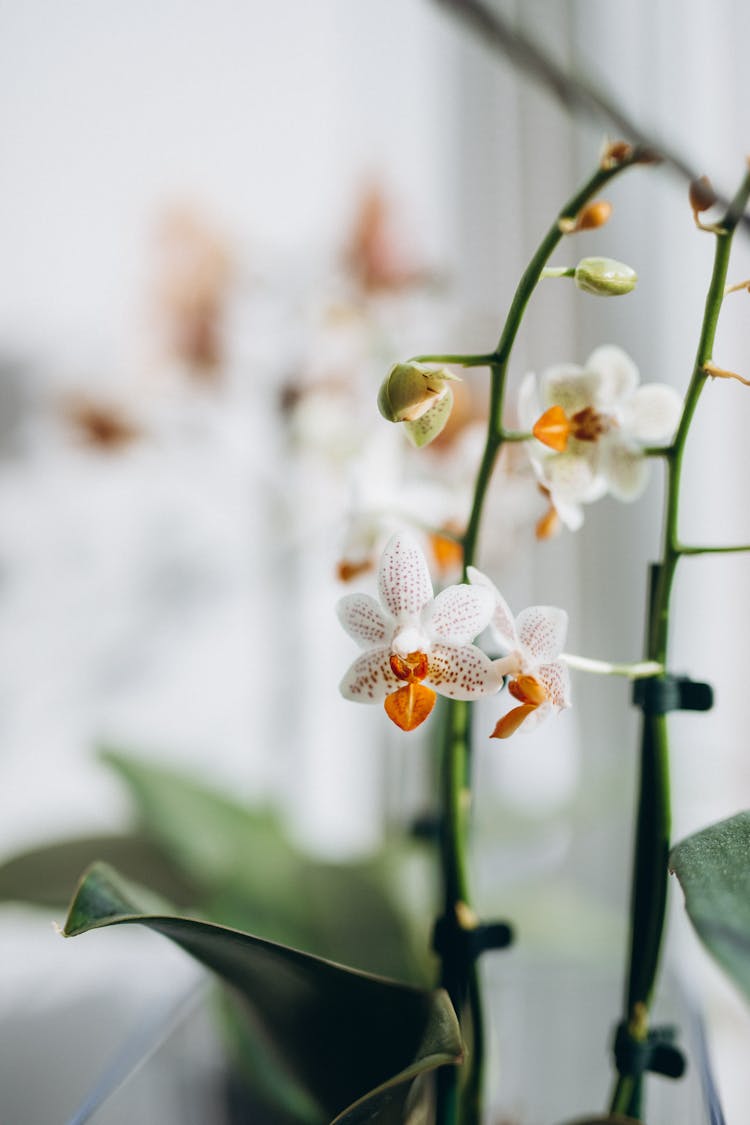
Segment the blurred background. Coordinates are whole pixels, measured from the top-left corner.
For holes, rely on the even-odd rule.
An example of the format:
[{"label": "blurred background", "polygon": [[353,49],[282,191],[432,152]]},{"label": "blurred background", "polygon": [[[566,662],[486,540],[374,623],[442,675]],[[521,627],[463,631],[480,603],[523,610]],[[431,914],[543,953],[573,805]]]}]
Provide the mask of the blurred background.
[{"label": "blurred background", "polygon": [[[608,123],[578,120],[441,6],[424,0],[180,3],[0,2],[0,130],[4,164],[0,198],[0,847],[3,857],[68,836],[121,830],[132,816],[126,791],[96,754],[105,745],[197,777],[255,806],[272,805],[299,851],[327,862],[370,857],[429,805],[435,755],[428,734],[401,736],[379,711],[341,701],[336,685],[354,654],[333,613],[338,596],[373,584],[372,563],[394,526],[460,531],[481,446],[486,373],[467,376],[447,437],[417,457],[375,411],[375,393],[388,366],[413,354],[492,350],[519,275],[551,217],[596,163]],[[581,964],[620,967],[624,954],[638,729],[624,683],[574,678],[574,709],[531,736],[490,744],[493,705],[479,708],[476,880],[479,899],[516,921],[529,944],[488,961],[487,978],[516,1020],[530,1007],[510,979],[554,958],[565,990]],[[0,910],[0,1122],[40,1125],[68,1119],[93,1083],[100,1062],[158,1003],[173,1004],[195,975],[178,954],[139,934],[112,933],[63,944],[41,911],[10,904]],[[731,194],[744,169],[750,115],[735,43],[750,34],[750,11],[737,0],[726,0],[707,13],[696,3],[602,5],[593,0],[528,0],[497,7],[568,69],[609,92],[639,124]],[[639,287],[626,301],[598,302],[561,283],[541,287],[516,347],[508,404],[524,372],[584,358],[602,342],[624,346],[647,379],[687,386],[709,272],[713,241],[693,228],[685,183],[666,166],[630,172],[606,192],[616,208],[609,227],[565,243],[554,261],[570,266],[589,252],[623,259],[639,271]],[[515,610],[540,601],[569,609],[569,650],[616,661],[640,657],[647,562],[659,548],[661,480],[656,466],[650,491],[636,506],[605,500],[587,510],[584,530],[537,544],[533,530],[545,507],[530,476],[508,458],[496,475],[480,557]],[[714,683],[718,704],[710,716],[674,716],[674,839],[750,805],[750,769],[743,741],[750,601],[745,557],[686,560],[677,580],[673,667]],[[706,391],[689,445],[683,522],[687,542],[749,542],[747,389],[721,380]],[[688,933],[678,901],[669,935],[670,965],[709,1020],[710,1042],[728,1120],[740,1122],[748,1097],[749,1016]],[[750,374],[747,296],[727,302],[715,361]],[[534,1122],[516,1071],[492,1096],[507,1118]],[[449,539],[424,533],[437,584],[456,579]],[[732,281],[750,275],[747,234],[738,234]],[[512,1047],[498,1015],[499,1070]],[[619,984],[604,1014],[615,1021]],[[77,1028],[63,1047],[59,1028]]]}]

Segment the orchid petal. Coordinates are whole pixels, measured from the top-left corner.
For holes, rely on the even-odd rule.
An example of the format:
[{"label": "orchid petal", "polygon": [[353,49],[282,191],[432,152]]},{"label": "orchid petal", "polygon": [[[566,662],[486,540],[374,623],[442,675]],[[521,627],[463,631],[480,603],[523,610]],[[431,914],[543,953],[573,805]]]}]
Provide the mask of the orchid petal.
[{"label": "orchid petal", "polygon": [[559,661],[554,661],[547,664],[540,665],[535,671],[535,675],[547,691],[548,701],[557,711],[570,707],[570,677],[568,667]]},{"label": "orchid petal", "polygon": [[543,375],[541,381],[541,393],[542,405],[545,409],[553,405],[560,405],[569,417],[597,401],[600,394],[602,379],[596,371],[585,370],[575,364],[566,364],[550,368]]},{"label": "orchid petal", "polygon": [[556,659],[564,645],[568,622],[568,615],[564,610],[551,606],[534,606],[522,611],[517,618],[517,629],[523,657],[530,657],[528,672],[533,675],[536,668]]},{"label": "orchid petal", "polygon": [[471,645],[461,646],[442,644],[433,645],[429,658],[429,671],[424,683],[432,687],[439,693],[450,698],[461,700],[472,700],[498,692],[503,682],[502,677],[488,656],[475,646]]},{"label": "orchid petal", "polygon": [[575,531],[579,530],[584,521],[584,516],[582,508],[580,504],[566,502],[556,496],[553,496],[553,507],[565,526],[570,530]]},{"label": "orchid petal", "polygon": [[439,594],[436,599],[426,606],[422,614],[424,629],[435,639],[458,645],[466,645],[487,627],[492,616],[495,601],[492,591],[480,585],[474,586],[460,584],[448,587]]},{"label": "orchid petal", "polygon": [[585,503],[606,493],[606,483],[598,472],[596,463],[598,459],[594,446],[585,453],[567,452],[550,456],[545,462],[543,469],[545,481],[553,495],[553,499],[556,504],[558,497],[564,503],[570,504]]},{"label": "orchid petal", "polygon": [[419,614],[424,606],[432,599],[433,591],[426,559],[416,540],[406,533],[400,532],[391,538],[382,555],[378,576],[378,589],[382,604],[395,619],[402,620]]},{"label": "orchid petal", "polygon": [[632,359],[620,348],[614,345],[604,345],[594,350],[586,362],[585,368],[587,372],[595,372],[599,379],[599,387],[596,398],[591,400],[591,405],[604,409],[610,409],[633,395],[640,381],[638,369]]},{"label": "orchid petal", "polygon": [[603,448],[601,467],[612,495],[621,501],[631,501],[637,499],[643,492],[646,486],[649,474],[648,460],[641,450],[629,446],[621,441],[608,441]]},{"label": "orchid petal", "polygon": [[347,634],[364,648],[385,644],[391,625],[376,600],[368,595],[356,593],[341,598],[337,604],[336,609],[340,621]]},{"label": "orchid petal", "polygon": [[365,703],[381,703],[391,690],[400,686],[400,682],[392,671],[390,664],[390,647],[377,647],[369,650],[359,656],[350,667],[339,685],[340,693],[348,700]]},{"label": "orchid petal", "polygon": [[479,570],[470,566],[466,571],[472,586],[483,587],[487,589],[492,593],[495,603],[490,624],[496,643],[507,652],[511,652],[518,647],[519,642],[513,614],[497,588],[491,580]]},{"label": "orchid petal", "polygon": [[656,383],[642,386],[638,389],[624,408],[622,414],[622,426],[632,438],[644,444],[655,444],[670,439],[679,423],[683,407],[683,399],[675,389],[665,384]]}]

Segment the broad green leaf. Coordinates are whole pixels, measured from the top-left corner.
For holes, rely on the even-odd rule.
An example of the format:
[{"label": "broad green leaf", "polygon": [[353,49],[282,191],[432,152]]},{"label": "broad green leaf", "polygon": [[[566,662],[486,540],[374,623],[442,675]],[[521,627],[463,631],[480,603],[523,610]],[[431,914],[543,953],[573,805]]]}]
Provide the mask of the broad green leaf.
[{"label": "broad green leaf", "polygon": [[[159,843],[167,856],[186,876],[202,885],[201,913],[211,919],[360,968],[417,983],[425,982],[426,967],[418,956],[407,918],[394,901],[383,862],[335,864],[310,860],[291,845],[277,816],[270,810],[249,807],[182,773],[110,750],[102,758],[125,782],[133,798],[142,831]],[[108,856],[88,855],[85,862]]]},{"label": "broad green leaf", "polygon": [[82,870],[97,859],[115,866],[131,879],[148,882],[155,891],[181,906],[198,903],[202,892],[179,865],[175,864],[159,845],[143,836],[135,835],[100,835],[56,842],[13,856],[0,866],[0,901],[18,901],[44,906],[59,907],[67,904],[75,890]]},{"label": "broad green leaf", "polygon": [[403,1120],[405,1103],[411,1082],[442,1065],[459,1063],[463,1054],[456,1015],[444,991],[425,991],[362,973],[226,927],[154,911],[153,897],[128,883],[109,867],[96,864],[86,873],[72,902],[64,929],[66,937],[109,925],[139,923],[170,938],[228,983],[240,1000],[251,1026],[254,1047],[263,1051],[267,1065],[286,1077],[287,1120],[320,1125],[333,1120],[350,1125],[367,1122],[392,1125]]},{"label": "broad green leaf", "polygon": [[708,950],[750,1000],[750,812],[745,811],[702,830],[684,840],[674,848],[670,858],[670,867],[678,879],[684,892],[687,912],[696,931]]}]

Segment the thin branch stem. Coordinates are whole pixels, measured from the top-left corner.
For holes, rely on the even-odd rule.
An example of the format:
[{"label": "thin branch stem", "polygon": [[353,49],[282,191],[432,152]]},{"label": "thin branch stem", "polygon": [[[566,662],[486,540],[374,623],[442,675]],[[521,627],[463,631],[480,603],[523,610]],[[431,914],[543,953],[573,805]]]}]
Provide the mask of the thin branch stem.
[{"label": "thin branch stem", "polygon": [[716,546],[692,546],[680,545],[675,547],[676,553],[681,556],[694,556],[710,554],[722,554],[741,553],[750,551],[750,545],[744,545]]},{"label": "thin branch stem", "polygon": [[[647,1018],[658,971],[665,916],[671,819],[667,720],[665,716],[644,714],[642,723],[641,768],[631,903],[631,936],[624,1019],[634,1036],[647,1034]],[[710,363],[723,299],[733,234],[750,198],[750,173],[749,169],[715,234],[716,242],[712,274],[708,290],[700,336],[691,379],[677,432],[668,454],[662,559],[652,570],[648,615],[647,658],[665,665],[667,658],[671,596],[678,560],[685,551],[679,543],[678,528],[683,455],[696,408],[707,378],[705,366]],[[619,1075],[612,1097],[610,1111],[640,1118],[643,1098],[643,1076]]]},{"label": "thin branch stem", "polygon": [[665,670],[664,665],[660,662],[649,660],[633,663],[614,663],[588,658],[566,653],[561,653],[559,659],[572,669],[595,674],[619,676],[633,680],[638,679],[649,678],[663,674]]}]

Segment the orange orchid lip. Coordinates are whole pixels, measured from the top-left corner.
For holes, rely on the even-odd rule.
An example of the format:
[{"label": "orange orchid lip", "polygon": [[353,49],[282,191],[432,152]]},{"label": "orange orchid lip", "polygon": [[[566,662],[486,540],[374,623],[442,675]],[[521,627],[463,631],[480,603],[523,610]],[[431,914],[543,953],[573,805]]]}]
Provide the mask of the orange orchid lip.
[{"label": "orange orchid lip", "polygon": [[536,708],[548,699],[547,689],[533,676],[522,674],[509,682],[508,689],[511,695],[523,704],[530,704]]},{"label": "orange orchid lip", "polygon": [[436,701],[436,693],[431,689],[416,681],[411,681],[385,697],[384,704],[385,710],[391,720],[401,729],[408,732],[414,729],[423,723],[431,713]]},{"label": "orange orchid lip", "polygon": [[572,429],[572,423],[563,409],[558,405],[554,405],[544,412],[534,425],[531,432],[539,441],[558,452],[564,452],[567,448],[568,439]]}]

